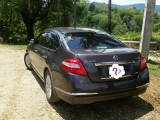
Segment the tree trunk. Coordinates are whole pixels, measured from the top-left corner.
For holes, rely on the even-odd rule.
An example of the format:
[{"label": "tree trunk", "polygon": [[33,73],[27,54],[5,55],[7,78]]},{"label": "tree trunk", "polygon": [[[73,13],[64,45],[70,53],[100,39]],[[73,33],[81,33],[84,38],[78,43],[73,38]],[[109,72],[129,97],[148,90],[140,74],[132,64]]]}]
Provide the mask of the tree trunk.
[{"label": "tree trunk", "polygon": [[56,24],[57,22],[57,27],[61,26],[60,25],[60,0],[57,0],[57,19]]},{"label": "tree trunk", "polygon": [[64,6],[63,20],[63,26],[65,27],[69,27],[69,17],[68,12]]},{"label": "tree trunk", "polygon": [[34,25],[32,24],[26,24],[27,32],[27,41],[29,41],[34,38]]},{"label": "tree trunk", "polygon": [[111,14],[111,0],[109,0],[108,3],[108,31],[111,35],[112,31],[111,25],[112,27],[111,22],[112,17]]},{"label": "tree trunk", "polygon": [[19,6],[20,11],[21,15],[21,16],[25,25],[27,29],[27,39],[25,40],[29,40],[33,38],[34,38],[34,24],[38,21],[40,21],[46,18],[47,18],[48,12],[49,12],[49,8],[51,5],[53,1],[45,1],[44,5],[43,3],[42,5],[42,1],[38,0],[34,1],[34,2],[30,0],[29,1],[23,0],[22,0],[21,4]]},{"label": "tree trunk", "polygon": [[74,0],[74,26],[76,29],[76,0]]},{"label": "tree trunk", "polygon": [[32,19],[27,16],[29,15],[25,13],[25,10],[22,10],[21,13],[22,18],[25,25],[27,29],[27,36],[26,41],[30,41],[33,37],[34,39],[34,23],[35,23]]}]

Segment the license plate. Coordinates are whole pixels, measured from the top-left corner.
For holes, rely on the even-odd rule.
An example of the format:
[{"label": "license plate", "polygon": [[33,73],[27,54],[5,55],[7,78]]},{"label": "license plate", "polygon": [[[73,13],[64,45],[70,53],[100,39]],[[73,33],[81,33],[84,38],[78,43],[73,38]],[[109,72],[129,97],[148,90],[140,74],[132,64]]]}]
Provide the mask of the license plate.
[{"label": "license plate", "polygon": [[113,64],[110,68],[109,66],[109,74],[110,78],[118,79],[121,78],[124,74],[125,76],[125,71],[123,66],[117,64]]}]

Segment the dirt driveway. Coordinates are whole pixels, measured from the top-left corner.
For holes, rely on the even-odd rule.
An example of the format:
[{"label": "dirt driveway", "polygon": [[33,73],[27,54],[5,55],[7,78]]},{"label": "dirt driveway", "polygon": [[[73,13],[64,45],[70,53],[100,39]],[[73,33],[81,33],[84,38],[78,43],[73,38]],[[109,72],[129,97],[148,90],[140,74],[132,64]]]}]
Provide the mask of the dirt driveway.
[{"label": "dirt driveway", "polygon": [[88,105],[70,105],[62,101],[58,103],[54,104],[50,104],[46,101],[43,82],[39,79],[35,73],[27,70],[26,69],[23,62],[23,56],[26,50],[18,50],[12,47],[6,46],[0,46],[0,120],[63,120],[61,119],[70,120],[113,120],[126,120],[124,119],[130,120],[134,119],[151,120],[160,120],[160,80],[154,79],[152,77],[150,86],[147,92],[139,97],[135,97],[131,99],[129,98],[103,102],[95,103]]}]

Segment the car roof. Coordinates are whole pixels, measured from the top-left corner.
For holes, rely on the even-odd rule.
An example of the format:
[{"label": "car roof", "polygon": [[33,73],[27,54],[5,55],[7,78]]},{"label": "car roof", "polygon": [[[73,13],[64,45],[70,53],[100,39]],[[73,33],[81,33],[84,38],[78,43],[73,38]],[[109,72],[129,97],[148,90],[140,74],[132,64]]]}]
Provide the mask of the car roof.
[{"label": "car roof", "polygon": [[104,34],[104,31],[97,30],[95,29],[85,28],[81,28],[67,27],[55,27],[57,28],[47,29],[50,30],[56,30],[62,33],[63,34],[77,32],[103,32]]}]

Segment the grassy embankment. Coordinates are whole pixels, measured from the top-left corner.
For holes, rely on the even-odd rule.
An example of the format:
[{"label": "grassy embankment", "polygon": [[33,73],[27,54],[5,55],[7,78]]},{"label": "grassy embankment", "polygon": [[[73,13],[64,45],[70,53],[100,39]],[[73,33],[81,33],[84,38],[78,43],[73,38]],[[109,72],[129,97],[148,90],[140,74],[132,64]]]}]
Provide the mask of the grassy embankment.
[{"label": "grassy embankment", "polygon": [[[131,40],[136,41],[140,41],[141,36],[140,33],[133,32],[129,32],[123,35],[120,35],[114,36],[120,39],[121,40],[128,40],[126,41]],[[158,33],[153,33],[152,36],[152,40],[150,41],[154,41],[160,43],[160,32],[156,32]]]},{"label": "grassy embankment", "polygon": [[150,72],[150,76],[153,80],[154,79],[160,80],[160,54],[150,54],[148,62],[148,67]]}]

